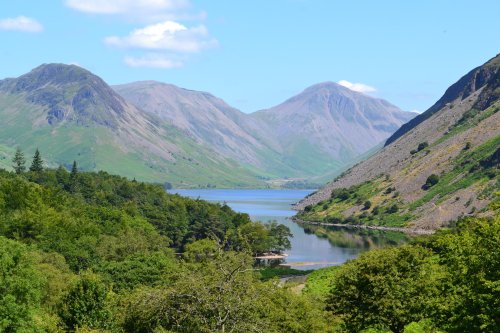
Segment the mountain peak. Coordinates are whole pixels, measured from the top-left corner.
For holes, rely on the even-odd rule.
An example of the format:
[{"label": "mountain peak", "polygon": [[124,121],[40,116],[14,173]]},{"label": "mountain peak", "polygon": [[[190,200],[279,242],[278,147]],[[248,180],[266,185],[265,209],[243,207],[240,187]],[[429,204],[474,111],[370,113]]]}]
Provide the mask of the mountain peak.
[{"label": "mountain peak", "polygon": [[26,101],[41,106],[47,110],[46,119],[49,125],[53,125],[65,121],[74,121],[81,125],[88,125],[93,123],[116,128],[118,119],[125,113],[126,102],[117,94],[99,77],[87,70],[76,65],[69,65],[57,63],[43,64],[35,68],[28,73],[16,78],[7,79],[0,82],[0,90],[16,94],[24,94]]}]

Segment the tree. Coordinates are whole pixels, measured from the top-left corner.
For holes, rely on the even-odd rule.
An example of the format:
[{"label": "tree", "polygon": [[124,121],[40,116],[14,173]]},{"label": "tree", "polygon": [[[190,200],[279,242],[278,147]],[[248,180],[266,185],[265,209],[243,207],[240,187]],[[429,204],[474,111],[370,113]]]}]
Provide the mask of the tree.
[{"label": "tree", "polygon": [[386,328],[394,332],[403,332],[405,325],[432,317],[436,314],[439,303],[434,296],[440,292],[440,281],[445,274],[444,270],[440,265],[436,264],[431,251],[418,246],[403,246],[398,248],[393,248],[371,251],[362,255],[357,259],[345,264],[336,272],[330,295],[327,300],[327,307],[334,314],[343,319],[345,327],[348,332],[359,332],[364,329],[376,327]]},{"label": "tree", "polygon": [[38,149],[37,147],[36,152],[35,152],[32,163],[29,169],[32,172],[42,172],[43,170],[43,161],[41,157],[41,155]]},{"label": "tree", "polygon": [[275,221],[273,221],[266,225],[267,229],[268,227],[271,246],[271,249],[276,251],[281,252],[288,249],[291,249],[290,237],[293,237],[293,235],[288,227],[282,224],[279,224]]},{"label": "tree", "polygon": [[106,287],[97,276],[91,273],[84,273],[81,277],[71,288],[62,301],[60,315],[67,327],[71,329],[86,327],[89,328],[106,328],[110,326],[111,314],[109,303],[109,293]]},{"label": "tree", "polygon": [[35,312],[39,310],[40,302],[42,294],[41,289],[42,289],[43,281],[38,271],[36,270],[34,256],[28,252],[26,246],[16,241],[9,240],[0,236],[0,332],[32,332],[35,326],[33,319]]},{"label": "tree", "polygon": [[16,174],[22,174],[26,169],[26,165],[25,167],[26,161],[26,160],[23,153],[19,147],[16,150],[14,157],[12,161],[14,164],[13,163],[13,168]]},{"label": "tree", "polygon": [[70,191],[74,193],[75,192],[77,191],[78,187],[78,171],[77,162],[75,161],[73,161],[73,163],[69,179],[70,181]]}]

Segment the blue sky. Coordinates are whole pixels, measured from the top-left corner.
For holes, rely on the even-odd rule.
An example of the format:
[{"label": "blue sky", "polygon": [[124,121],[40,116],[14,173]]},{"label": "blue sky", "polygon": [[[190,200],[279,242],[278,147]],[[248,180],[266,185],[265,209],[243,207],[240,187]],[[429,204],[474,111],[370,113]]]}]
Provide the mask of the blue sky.
[{"label": "blue sky", "polygon": [[391,1],[355,0],[347,1],[325,0],[81,0],[18,0],[0,2],[0,78],[18,76],[43,63],[55,62],[75,63],[90,70],[111,84],[153,79],[191,89],[208,91],[247,113],[276,105],[313,84],[326,81],[354,83],[353,88],[387,100],[406,110],[423,111],[434,103],[449,85],[471,69],[483,63],[500,52],[500,0],[447,0]]}]

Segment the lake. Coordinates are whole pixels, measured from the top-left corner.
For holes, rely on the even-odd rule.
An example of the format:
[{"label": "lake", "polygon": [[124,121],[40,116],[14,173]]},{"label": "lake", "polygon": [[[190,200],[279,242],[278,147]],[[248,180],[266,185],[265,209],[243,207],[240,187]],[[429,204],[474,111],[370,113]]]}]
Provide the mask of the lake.
[{"label": "lake", "polygon": [[212,202],[225,203],[236,211],[249,214],[252,220],[266,222],[274,220],[289,227],[294,236],[291,240],[292,249],[287,252],[286,263],[297,269],[314,269],[343,263],[358,256],[361,252],[378,247],[398,244],[406,241],[406,236],[400,233],[313,226],[301,226],[295,223],[289,218],[296,214],[291,208],[292,204],[307,196],[312,190],[271,190],[267,189],[259,190],[221,189],[202,189],[198,190],[169,190],[168,193],[174,193],[193,198],[198,198]]}]

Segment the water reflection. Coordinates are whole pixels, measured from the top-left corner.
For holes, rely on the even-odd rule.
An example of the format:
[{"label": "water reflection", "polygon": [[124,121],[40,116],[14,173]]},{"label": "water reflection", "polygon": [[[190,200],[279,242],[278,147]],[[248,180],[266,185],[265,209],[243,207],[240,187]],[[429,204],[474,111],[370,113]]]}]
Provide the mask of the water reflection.
[{"label": "water reflection", "polygon": [[299,223],[306,234],[313,234],[321,238],[327,239],[331,245],[343,248],[348,248],[366,251],[371,249],[404,244],[409,241],[410,236],[400,232],[375,230],[371,229],[358,229],[345,227],[329,226],[323,226],[311,225]]},{"label": "water reflection", "polygon": [[406,236],[401,233],[324,227],[307,225],[300,225],[289,219],[296,214],[290,206],[312,192],[308,190],[264,190],[208,189],[205,190],[171,190],[170,192],[194,198],[199,198],[214,202],[225,203],[236,211],[249,214],[252,220],[266,222],[274,220],[289,227],[293,235],[291,242],[292,249],[286,252],[286,264],[292,264],[294,268],[306,270],[341,264],[348,260],[356,258],[360,253],[369,249],[383,246],[400,244],[406,240]]}]

